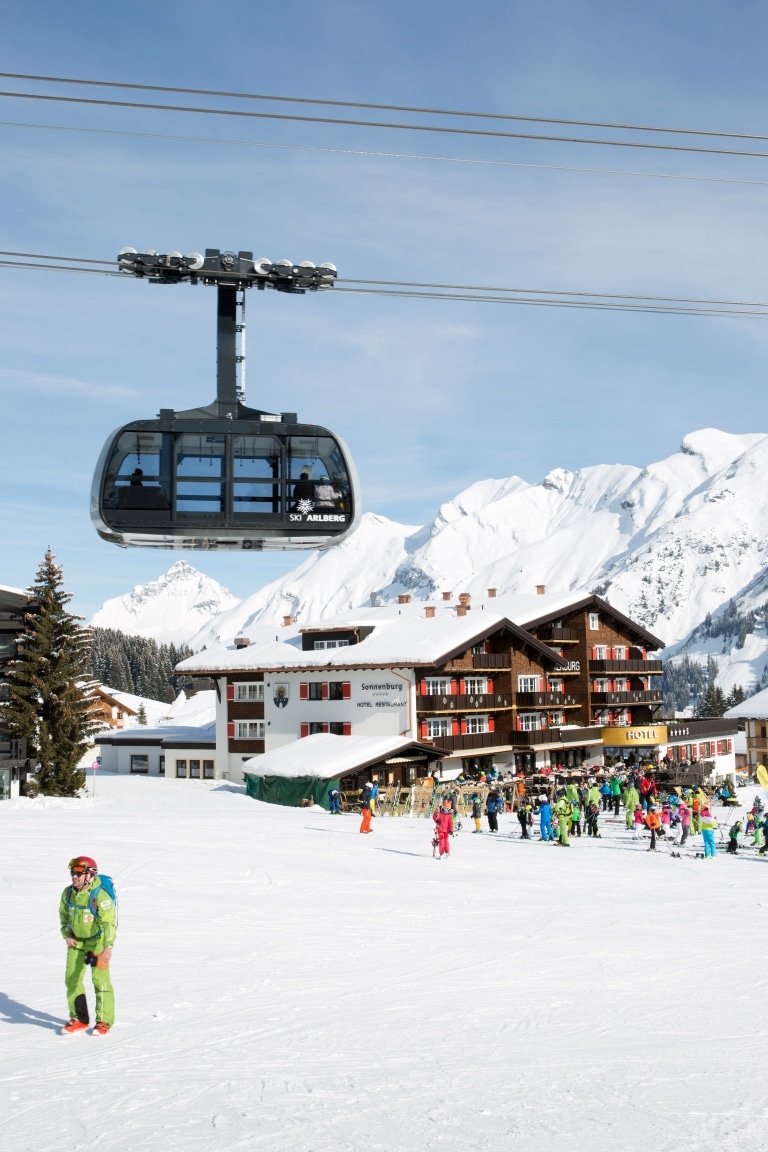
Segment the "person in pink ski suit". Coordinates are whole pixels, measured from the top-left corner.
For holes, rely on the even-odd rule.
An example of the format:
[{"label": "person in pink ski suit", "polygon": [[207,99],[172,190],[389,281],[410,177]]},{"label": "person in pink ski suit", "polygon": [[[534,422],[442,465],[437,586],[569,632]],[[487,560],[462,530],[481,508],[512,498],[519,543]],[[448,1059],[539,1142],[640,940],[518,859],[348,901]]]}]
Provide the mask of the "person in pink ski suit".
[{"label": "person in pink ski suit", "polygon": [[439,858],[450,855],[449,837],[453,834],[454,829],[453,816],[449,799],[443,801],[441,808],[433,813],[433,821],[435,821],[438,840]]},{"label": "person in pink ski suit", "polygon": [[645,819],[645,815],[641,806],[638,802],[633,814],[633,839],[638,839],[642,837]]}]

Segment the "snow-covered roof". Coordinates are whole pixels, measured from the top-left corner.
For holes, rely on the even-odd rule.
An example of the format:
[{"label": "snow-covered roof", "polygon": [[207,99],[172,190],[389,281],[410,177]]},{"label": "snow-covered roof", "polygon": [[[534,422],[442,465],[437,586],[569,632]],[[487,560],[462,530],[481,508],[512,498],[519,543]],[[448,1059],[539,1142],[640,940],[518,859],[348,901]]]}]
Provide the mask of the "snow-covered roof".
[{"label": "snow-covered roof", "polygon": [[329,734],[315,734],[282,746],[268,753],[256,756],[246,761],[243,766],[244,774],[290,778],[335,779],[403,753],[410,747],[433,756],[443,754],[432,746],[422,745],[407,736],[367,737],[358,735],[340,736]]},{"label": "snow-covered roof", "polygon": [[762,691],[750,697],[741,703],[730,708],[724,714],[725,718],[746,719],[768,719],[768,687]]},{"label": "snow-covered roof", "polygon": [[173,704],[165,706],[166,711],[160,722],[162,726],[169,725],[204,726],[214,722],[216,718],[216,690],[203,690],[188,698],[184,692],[180,692]]},{"label": "snow-covered roof", "polygon": [[[316,623],[300,623],[280,628],[273,625],[255,625],[248,630],[249,646],[236,648],[234,642],[218,644],[189,658],[177,665],[181,672],[218,672],[259,669],[431,666],[464,651],[480,638],[504,626],[542,656],[557,663],[561,660],[548,646],[535,639],[497,609],[471,610],[461,617],[451,605],[433,604],[435,616],[425,617],[423,602],[403,605],[356,609]],[[302,634],[307,631],[353,631],[358,628],[373,630],[354,645],[334,649],[302,650]]]},{"label": "snow-covered roof", "polygon": [[136,744],[177,745],[185,743],[194,744],[208,744],[215,746],[216,739],[215,722],[202,726],[191,726],[135,727],[119,730],[110,730],[97,734],[94,738],[98,745],[109,745],[113,744],[126,745]]}]

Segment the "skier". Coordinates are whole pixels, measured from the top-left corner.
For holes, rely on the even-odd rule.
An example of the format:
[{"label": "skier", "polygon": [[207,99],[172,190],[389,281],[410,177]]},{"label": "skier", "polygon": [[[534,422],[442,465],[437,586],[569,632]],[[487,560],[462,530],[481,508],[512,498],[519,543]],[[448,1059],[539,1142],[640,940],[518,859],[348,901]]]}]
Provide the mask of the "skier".
[{"label": "skier", "polygon": [[621,783],[617,775],[614,774],[610,780],[610,784],[614,817],[618,817],[621,800]]},{"label": "skier", "polygon": [[332,814],[341,814],[341,802],[339,790],[335,788],[328,791],[329,812]]},{"label": "skier", "polygon": [[561,789],[558,793],[555,809],[558,821],[559,838],[558,843],[562,846],[569,846],[568,832],[572,811],[572,806],[565,794],[564,790]]},{"label": "skier", "polygon": [[90,965],[96,997],[96,1021],[92,1035],[103,1035],[108,1033],[115,1020],[114,994],[109,968],[116,932],[115,909],[114,902],[102,885],[96,862],[88,856],[77,856],[68,863],[72,883],[62,892],[59,911],[61,933],[68,947],[65,979],[70,1019],[62,1030],[69,1035],[89,1027],[89,1014],[84,985],[85,968]]},{"label": "skier", "polygon": [[589,837],[599,838],[600,834],[598,828],[599,811],[600,811],[598,804],[593,801],[588,804],[586,815],[586,826]]},{"label": "skier", "polygon": [[727,847],[727,851],[732,854],[736,854],[738,851],[738,839],[742,826],[740,821],[736,821],[729,830],[729,841]]},{"label": "skier", "polygon": [[691,811],[685,801],[680,800],[678,807],[678,813],[680,817],[681,827],[682,831],[679,846],[682,848],[685,844],[690,833],[692,816]]},{"label": "skier", "polygon": [[481,802],[477,794],[473,794],[472,799],[472,819],[474,820],[475,826],[474,833],[482,833],[481,820],[482,809]]},{"label": "skier", "polygon": [[450,855],[449,837],[453,835],[454,828],[453,815],[450,800],[447,796],[443,801],[440,809],[434,812],[432,818],[435,823],[438,842],[439,859]]},{"label": "skier", "polygon": [[372,784],[367,782],[362,792],[360,805],[362,817],[361,825],[359,831],[366,834],[371,832],[371,794]]},{"label": "skier", "polygon": [[656,838],[661,830],[661,821],[659,816],[652,804],[648,808],[645,822],[651,833],[651,843],[648,851],[656,851]]},{"label": "skier", "polygon": [[376,807],[379,791],[378,783],[374,781],[366,787],[370,787],[370,797],[369,795],[371,816],[376,817]]},{"label": "skier", "polygon": [[612,792],[611,785],[608,781],[604,781],[599,790],[602,798],[602,811],[604,812],[608,810],[612,804]]},{"label": "skier", "polygon": [[540,835],[542,840],[554,841],[554,836],[552,825],[552,810],[547,794],[543,794],[538,797],[538,811],[540,822]]},{"label": "skier", "polygon": [[626,815],[626,823],[627,829],[631,828],[634,823],[634,813],[636,808],[639,803],[639,794],[636,789],[632,784],[628,784],[623,793],[622,800],[624,804]]},{"label": "skier", "polygon": [[486,806],[486,813],[490,832],[494,833],[498,831],[498,814],[501,802],[497,792],[493,790],[487,795]]},{"label": "skier", "polygon": [[718,826],[716,819],[712,816],[708,807],[704,805],[701,810],[700,815],[700,827],[704,842],[704,858],[714,858],[716,854],[715,830]]},{"label": "skier", "polygon": [[633,839],[638,839],[642,838],[642,831],[644,826],[645,820],[643,809],[639,802],[638,802],[634,810],[633,817]]},{"label": "skier", "polygon": [[570,834],[581,836],[581,809],[578,801],[571,803]]},{"label": "skier", "polygon": [[521,829],[522,839],[529,839],[528,828],[532,822],[531,811],[531,806],[529,802],[524,799],[520,801],[517,814]]}]

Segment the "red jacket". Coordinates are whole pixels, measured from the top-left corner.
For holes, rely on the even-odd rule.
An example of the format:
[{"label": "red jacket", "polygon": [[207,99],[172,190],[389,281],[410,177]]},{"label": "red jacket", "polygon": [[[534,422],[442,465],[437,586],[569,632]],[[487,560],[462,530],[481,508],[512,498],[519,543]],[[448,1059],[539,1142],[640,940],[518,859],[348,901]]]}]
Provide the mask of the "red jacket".
[{"label": "red jacket", "polygon": [[438,832],[444,834],[452,834],[454,830],[453,815],[451,811],[440,809],[433,813],[432,820],[436,823]]}]

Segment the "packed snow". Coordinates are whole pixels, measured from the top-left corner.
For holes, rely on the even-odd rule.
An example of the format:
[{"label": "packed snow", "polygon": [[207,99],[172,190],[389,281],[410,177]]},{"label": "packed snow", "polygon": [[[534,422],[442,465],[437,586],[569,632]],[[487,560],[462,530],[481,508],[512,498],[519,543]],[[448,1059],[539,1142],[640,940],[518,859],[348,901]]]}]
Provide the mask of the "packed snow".
[{"label": "packed snow", "polygon": [[[762,922],[768,862],[751,851],[710,861],[650,852],[601,815],[602,840],[573,840],[571,848],[521,840],[517,818],[502,816],[499,836],[472,834],[466,819],[447,862],[432,859],[428,820],[378,818],[371,836],[358,835],[359,816],[268,806],[248,799],[238,785],[99,776],[93,800],[12,800],[0,805],[1,906],[7,930],[0,948],[4,977],[0,1008],[4,1147],[13,1152],[228,1152],[263,1149],[273,1152],[427,1152],[431,1149],[597,1152],[740,1152],[757,1141],[768,1110],[768,1089],[761,1075],[767,1009]],[[56,913],[70,857],[89,853],[117,883],[121,921],[112,965],[118,1022],[106,1038],[59,1034],[65,1018],[64,951]]]}]

